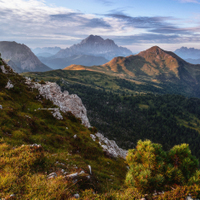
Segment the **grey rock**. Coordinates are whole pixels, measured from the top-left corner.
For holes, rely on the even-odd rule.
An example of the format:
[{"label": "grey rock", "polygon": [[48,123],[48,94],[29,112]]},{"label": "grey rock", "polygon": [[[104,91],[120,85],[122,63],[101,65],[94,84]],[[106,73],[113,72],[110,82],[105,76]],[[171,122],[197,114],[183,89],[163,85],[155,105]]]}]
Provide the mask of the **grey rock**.
[{"label": "grey rock", "polygon": [[80,195],[77,193],[78,194],[74,194],[74,197],[78,199],[79,197],[80,199]]},{"label": "grey rock", "polygon": [[75,94],[68,95],[70,94],[67,91],[61,92],[61,90],[59,86],[56,83],[46,82],[46,84],[34,83],[28,78],[26,80],[26,84],[27,84],[33,88],[34,88],[38,89],[39,93],[45,98],[50,100],[51,101],[56,105],[59,106],[60,110],[65,113],[69,111],[71,111],[76,117],[81,119],[82,123],[83,124],[87,127],[90,127],[90,124],[87,115],[87,111],[80,98]]},{"label": "grey rock", "polygon": [[127,151],[120,148],[118,146],[114,140],[110,140],[102,135],[101,133],[97,133],[96,136],[99,139],[99,143],[105,152],[106,152],[110,155],[114,157],[119,157],[117,156],[124,158],[125,160],[127,153]]},{"label": "grey rock", "polygon": [[49,179],[51,179],[57,177],[57,174],[54,172],[50,173],[47,177]]},{"label": "grey rock", "polygon": [[7,83],[7,86],[6,84],[5,88],[10,89],[14,87],[15,86],[11,83],[10,79]]}]

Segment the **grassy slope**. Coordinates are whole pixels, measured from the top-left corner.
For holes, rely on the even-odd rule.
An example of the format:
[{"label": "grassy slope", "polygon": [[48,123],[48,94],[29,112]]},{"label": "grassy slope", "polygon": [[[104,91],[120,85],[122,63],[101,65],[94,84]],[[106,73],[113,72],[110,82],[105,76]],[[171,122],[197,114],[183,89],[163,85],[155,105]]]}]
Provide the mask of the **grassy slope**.
[{"label": "grassy slope", "polygon": [[[52,115],[50,111],[36,110],[39,108],[45,108],[56,107],[49,101],[39,96],[38,90],[32,90],[25,85],[25,80],[19,75],[14,73],[4,74],[0,71],[0,104],[3,108],[0,112],[0,191],[0,197],[8,197],[12,194],[15,194],[17,198],[28,199],[65,199],[82,189],[91,188],[98,191],[107,191],[111,188],[119,188],[124,180],[126,172],[126,167],[123,160],[119,159],[112,159],[105,156],[98,142],[94,142],[90,137],[91,132],[85,126],[81,125],[80,120],[76,118],[70,113],[62,114],[64,119],[60,121],[55,119]],[[77,183],[65,179],[60,169],[64,169],[68,174],[84,170],[85,172]],[[51,172],[55,172],[59,175],[56,179],[48,180],[45,176]],[[15,87],[9,90],[4,88],[9,78]],[[92,166],[92,170],[91,180],[86,178],[89,174],[88,164]],[[41,144],[41,148],[28,146],[35,143]],[[77,138],[73,138],[76,133]]]},{"label": "grassy slope", "polygon": [[[155,142],[161,143],[165,149],[169,149],[176,144],[189,143],[192,151],[199,159],[200,157],[199,145],[200,143],[200,100],[193,98],[190,99],[182,96],[174,95],[165,95],[163,96],[150,94],[146,95],[143,93],[151,92],[159,94],[163,94],[172,92],[176,93],[176,91],[154,88],[136,84],[129,81],[95,72],[81,71],[65,71],[58,70],[44,73],[32,73],[24,74],[34,78],[55,81],[61,85],[62,89],[66,89],[72,93],[76,92],[81,98],[88,111],[88,115],[92,125],[96,126],[101,131],[111,139],[115,139],[120,146],[124,148],[133,148],[139,139],[149,139]],[[143,95],[134,95],[139,93]]]},{"label": "grassy slope", "polygon": [[[33,78],[38,77],[36,78],[40,80],[42,79],[47,81],[58,82],[62,85],[61,78],[65,79],[69,84],[79,84],[96,89],[104,90],[108,92],[112,92],[120,94],[124,93],[129,94],[134,94],[132,95],[145,93],[164,94],[176,94],[189,95],[185,92],[185,88],[182,86],[176,86],[170,83],[166,84],[150,83],[151,82],[140,81],[132,79],[127,79],[101,73],[97,72],[88,71],[84,70],[80,71],[73,71],[53,70],[55,71],[50,71],[43,73],[37,72],[39,73],[23,73],[24,76],[27,76]],[[63,81],[63,85],[65,84]]]}]

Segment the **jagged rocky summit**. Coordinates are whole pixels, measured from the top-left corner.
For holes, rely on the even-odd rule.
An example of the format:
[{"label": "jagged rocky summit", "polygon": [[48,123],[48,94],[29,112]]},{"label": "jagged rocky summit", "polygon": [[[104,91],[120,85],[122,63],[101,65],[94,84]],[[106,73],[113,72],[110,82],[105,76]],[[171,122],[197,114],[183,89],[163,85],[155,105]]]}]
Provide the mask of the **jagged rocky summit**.
[{"label": "jagged rocky summit", "polygon": [[57,58],[64,58],[69,57],[75,55],[86,55],[101,56],[109,60],[117,56],[127,56],[132,54],[132,52],[128,49],[124,47],[120,47],[117,45],[116,45],[114,41],[110,39],[105,39],[105,40],[99,36],[95,35],[90,35],[85,39],[81,41],[81,42],[63,50],[63,49],[58,52],[55,56]]},{"label": "jagged rocky summit", "polygon": [[[80,118],[83,124],[87,127],[91,127],[90,123],[87,116],[87,111],[80,98],[75,94],[71,94],[70,96],[68,91],[66,91],[62,92],[59,86],[55,83],[49,82],[44,83],[46,84],[41,84],[37,82],[32,82],[30,78],[26,78],[26,82],[30,87],[38,89],[39,93],[45,98],[51,100],[55,105],[59,106],[59,107],[62,112],[66,112],[71,111],[76,117]],[[95,141],[97,138],[99,141],[99,143],[105,152],[110,156],[115,157],[119,157],[117,156],[124,158],[126,157],[127,151],[120,148],[118,146],[115,141],[111,140],[110,140],[105,137],[100,133],[95,134],[97,135],[91,135],[91,138]],[[60,114],[58,110],[54,110],[54,111],[53,115],[58,119],[62,119],[62,115]]]}]

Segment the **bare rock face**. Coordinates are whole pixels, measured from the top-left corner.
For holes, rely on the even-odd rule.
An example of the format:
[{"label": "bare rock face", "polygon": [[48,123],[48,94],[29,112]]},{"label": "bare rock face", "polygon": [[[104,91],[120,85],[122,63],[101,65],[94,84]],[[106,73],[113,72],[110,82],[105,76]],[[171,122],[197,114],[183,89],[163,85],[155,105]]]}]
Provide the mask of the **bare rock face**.
[{"label": "bare rock face", "polygon": [[86,126],[86,127],[90,127],[90,125],[89,121],[87,117],[87,111],[85,107],[82,103],[82,100],[75,94],[69,95],[68,91],[61,92],[61,90],[59,86],[55,83],[49,82],[44,83],[46,84],[42,84],[33,82],[32,83],[30,79],[27,79],[26,83],[32,87],[38,89],[39,93],[45,98],[50,100],[51,101],[56,105],[59,106],[60,110],[65,113],[66,112],[71,111],[74,115],[82,120],[82,124]]},{"label": "bare rock face", "polygon": [[7,83],[7,84],[5,88],[10,89],[14,87],[15,86],[11,83],[10,79]]},{"label": "bare rock face", "polygon": [[94,142],[96,138],[97,139],[99,140],[99,143],[103,149],[109,156],[116,157],[120,157],[125,159],[127,154],[127,151],[118,147],[118,146],[114,140],[110,140],[102,135],[101,133],[96,133],[96,135],[92,135],[92,134],[90,135]]},{"label": "bare rock face", "polygon": [[[52,101],[55,105],[59,106],[59,107],[62,112],[66,112],[71,111],[74,115],[82,120],[82,124],[83,124],[87,127],[91,126],[89,121],[87,117],[87,111],[85,107],[82,103],[82,100],[75,94],[69,95],[68,91],[61,92],[61,90],[59,86],[55,83],[47,82],[45,84],[41,84],[36,82],[31,82],[31,79],[27,78],[26,79],[26,84],[27,84],[33,88],[36,88],[43,97]],[[120,157],[125,159],[126,155],[127,155],[127,151],[120,148],[118,146],[115,141],[111,140],[110,140],[102,135],[100,132],[95,135],[92,134],[90,135],[94,142],[96,139],[100,142],[99,143],[103,149],[106,153],[107,154],[112,157]],[[73,137],[76,138],[76,135]]]}]

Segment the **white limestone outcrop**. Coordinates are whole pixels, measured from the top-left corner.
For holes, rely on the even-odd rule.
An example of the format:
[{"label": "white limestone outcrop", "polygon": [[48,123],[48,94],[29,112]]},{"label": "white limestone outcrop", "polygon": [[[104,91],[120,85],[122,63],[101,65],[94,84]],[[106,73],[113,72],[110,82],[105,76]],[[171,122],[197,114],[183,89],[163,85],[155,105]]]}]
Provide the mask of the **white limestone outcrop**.
[{"label": "white limestone outcrop", "polygon": [[[90,123],[87,116],[87,111],[85,107],[82,103],[82,100],[75,94],[69,95],[68,91],[61,92],[61,90],[59,86],[55,83],[49,82],[44,83],[46,84],[41,84],[36,82],[32,82],[30,78],[26,78],[26,84],[27,84],[33,88],[36,88],[43,97],[52,101],[55,105],[59,106],[59,107],[62,112],[66,112],[70,111],[77,117],[81,119],[83,124],[87,127],[90,127]],[[127,151],[120,148],[118,146],[115,141],[111,140],[110,140],[102,135],[100,132],[95,135],[92,134],[90,135],[94,142],[97,138],[99,141],[99,143],[105,152],[109,155],[115,157],[121,157],[125,159],[126,155],[127,155]],[[61,114],[59,116],[59,109],[54,116],[58,119],[62,119]],[[74,138],[78,137],[75,134]]]},{"label": "white limestone outcrop", "polygon": [[98,137],[99,143],[105,152],[106,152],[110,155],[114,157],[120,157],[125,159],[127,154],[127,151],[120,148],[118,146],[114,140],[110,140],[102,135],[101,133],[96,133],[95,137],[96,135],[97,139]]},{"label": "white limestone outcrop", "polygon": [[7,70],[5,68],[3,64],[1,67],[0,65],[1,71],[2,69],[2,73],[7,74]]},{"label": "white limestone outcrop", "polygon": [[46,84],[41,84],[37,82],[32,82],[31,79],[27,78],[26,79],[26,84],[27,84],[33,88],[34,88],[38,89],[39,93],[45,98],[50,100],[51,101],[56,105],[59,106],[60,110],[65,113],[66,112],[71,111],[76,117],[81,119],[83,125],[87,126],[85,127],[90,127],[90,124],[87,115],[87,111],[85,107],[82,103],[82,100],[75,94],[71,94],[70,96],[68,91],[66,91],[62,92],[59,86],[55,83],[49,82],[44,83]]},{"label": "white limestone outcrop", "polygon": [[10,89],[14,87],[15,86],[11,83],[10,79],[7,83],[7,86],[6,84],[5,88]]},{"label": "white limestone outcrop", "polygon": [[[2,73],[6,74],[13,73],[13,69],[9,66],[6,66],[6,67],[3,65],[1,65],[0,68],[2,72]],[[4,62],[5,62],[5,61],[4,60]]]}]

